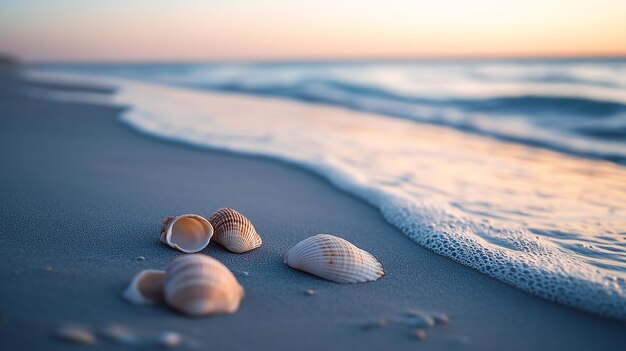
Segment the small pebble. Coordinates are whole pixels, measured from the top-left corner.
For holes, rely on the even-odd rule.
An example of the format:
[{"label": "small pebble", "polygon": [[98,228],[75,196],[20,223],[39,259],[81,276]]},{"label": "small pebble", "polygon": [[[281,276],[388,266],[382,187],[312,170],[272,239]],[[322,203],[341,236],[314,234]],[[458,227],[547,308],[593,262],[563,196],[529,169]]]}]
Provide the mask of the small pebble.
[{"label": "small pebble", "polygon": [[141,339],[125,327],[117,325],[113,325],[106,329],[104,333],[105,335],[114,341],[118,342],[118,343],[130,346],[136,346],[141,344]]},{"label": "small pebble", "polygon": [[135,259],[138,261],[145,261],[146,259],[147,258],[143,256],[139,256]]},{"label": "small pebble", "polygon": [[162,346],[168,348],[174,348],[180,345],[182,341],[182,339],[181,335],[175,332],[168,331],[166,332],[162,332],[158,337],[158,343]]},{"label": "small pebble", "polygon": [[316,291],[312,289],[309,289],[305,291],[305,294],[309,296],[312,296],[316,294]]},{"label": "small pebble", "polygon": [[72,342],[77,344],[88,345],[94,345],[97,343],[97,339],[95,335],[90,331],[80,327],[74,326],[66,326],[56,330],[56,336],[66,341]]},{"label": "small pebble", "polygon": [[425,340],[427,337],[427,332],[421,329],[417,329],[413,334],[416,339],[421,340]]}]

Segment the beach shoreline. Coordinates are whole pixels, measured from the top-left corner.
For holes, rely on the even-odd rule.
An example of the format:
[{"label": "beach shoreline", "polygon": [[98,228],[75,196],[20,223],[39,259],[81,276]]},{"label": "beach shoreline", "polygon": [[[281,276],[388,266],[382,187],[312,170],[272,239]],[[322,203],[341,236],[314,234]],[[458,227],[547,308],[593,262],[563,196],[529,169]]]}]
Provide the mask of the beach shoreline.
[{"label": "beach shoreline", "polygon": [[[142,334],[174,329],[202,349],[313,349],[477,349],[618,349],[626,343],[625,323],[585,313],[532,296],[420,247],[387,222],[375,208],[331,186],[327,181],[300,168],[274,160],[188,146],[144,136],[119,122],[120,107],[46,101],[22,94],[31,84],[4,75],[0,91],[0,115],[3,170],[0,174],[0,252],[4,262],[0,274],[4,283],[0,293],[0,347],[10,349],[64,349],[67,345],[53,338],[54,329],[72,322],[100,330],[110,325],[123,325]],[[147,268],[162,269],[179,254],[159,243],[158,232],[162,220],[169,215],[194,212],[207,217],[219,207],[233,207],[249,217],[263,237],[263,247],[243,255],[232,254],[213,244],[201,252],[223,261],[237,275],[247,294],[238,314],[190,320],[164,308],[143,308],[130,305],[120,298],[122,290],[134,273]],[[282,261],[282,255],[299,240],[322,231],[342,236],[375,255],[384,265],[386,276],[374,283],[342,286],[289,269]],[[450,317],[450,324],[427,330],[428,340],[417,341],[408,327],[392,323],[378,330],[362,330],[362,325],[383,319],[391,320],[412,309],[444,313]],[[46,88],[107,94],[111,91],[71,85],[61,87],[46,83]],[[115,342],[100,340],[96,347],[116,348]],[[317,291],[313,297],[304,294],[309,288]]]}]

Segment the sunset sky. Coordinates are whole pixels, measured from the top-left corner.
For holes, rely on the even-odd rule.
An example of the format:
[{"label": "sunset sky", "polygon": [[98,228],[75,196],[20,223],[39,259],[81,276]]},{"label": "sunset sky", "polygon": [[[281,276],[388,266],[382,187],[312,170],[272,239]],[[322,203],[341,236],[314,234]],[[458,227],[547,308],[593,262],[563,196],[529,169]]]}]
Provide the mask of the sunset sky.
[{"label": "sunset sky", "polygon": [[152,61],[290,59],[455,57],[602,56],[626,55],[626,1],[595,0],[502,0],[364,1],[350,0],[328,1],[190,1],[135,0],[131,1],[43,0],[0,0],[0,52],[9,53],[30,61]]}]

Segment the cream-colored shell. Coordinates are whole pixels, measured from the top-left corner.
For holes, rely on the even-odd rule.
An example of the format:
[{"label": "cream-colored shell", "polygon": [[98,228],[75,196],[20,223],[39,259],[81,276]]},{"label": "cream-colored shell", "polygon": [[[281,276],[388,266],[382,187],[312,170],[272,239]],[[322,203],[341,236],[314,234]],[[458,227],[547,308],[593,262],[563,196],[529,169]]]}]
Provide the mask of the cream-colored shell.
[{"label": "cream-colored shell", "polygon": [[382,265],[369,253],[360,249],[344,239],[328,234],[319,234],[308,238],[298,243],[287,252],[284,262],[294,269],[304,271],[325,279],[344,284],[375,281],[384,275]]},{"label": "cream-colored shell", "polygon": [[171,247],[185,253],[193,253],[198,252],[205,248],[209,243],[213,235],[214,230],[210,222],[201,216],[193,214],[186,214],[184,215],[168,217],[164,222],[160,234],[161,241]]},{"label": "cream-colored shell", "polygon": [[262,246],[262,240],[252,224],[247,218],[235,210],[228,208],[222,208],[217,211],[209,218],[209,222],[213,225],[215,232],[213,240],[219,243],[231,252],[240,253],[249,251]]},{"label": "cream-colored shell", "polygon": [[211,314],[232,313],[236,312],[244,295],[244,290],[229,269],[217,260],[208,256],[199,254],[181,256],[174,260],[167,269],[164,293],[166,303],[178,312],[192,316],[202,316]]},{"label": "cream-colored shell", "polygon": [[139,305],[152,305],[162,302],[163,298],[163,287],[165,280],[165,271],[148,269],[149,270],[144,270],[135,275],[131,282],[123,293],[123,297],[131,303]]}]

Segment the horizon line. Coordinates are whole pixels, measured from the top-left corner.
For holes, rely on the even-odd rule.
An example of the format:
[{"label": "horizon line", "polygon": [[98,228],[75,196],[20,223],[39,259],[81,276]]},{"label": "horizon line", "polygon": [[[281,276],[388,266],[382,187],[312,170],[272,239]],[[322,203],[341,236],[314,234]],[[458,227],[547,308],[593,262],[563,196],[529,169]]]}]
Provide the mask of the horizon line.
[{"label": "horizon line", "polygon": [[622,53],[590,54],[549,54],[491,55],[487,54],[465,55],[427,55],[405,56],[357,56],[349,57],[345,56],[308,58],[302,57],[281,57],[271,58],[267,57],[251,58],[218,58],[170,59],[164,58],[144,59],[47,59],[25,60],[13,55],[0,53],[0,56],[7,56],[15,58],[19,62],[26,65],[55,64],[170,64],[235,63],[313,63],[336,62],[399,62],[422,61],[470,61],[474,60],[489,61],[508,60],[512,61],[539,60],[619,60],[626,59],[626,52]]}]

